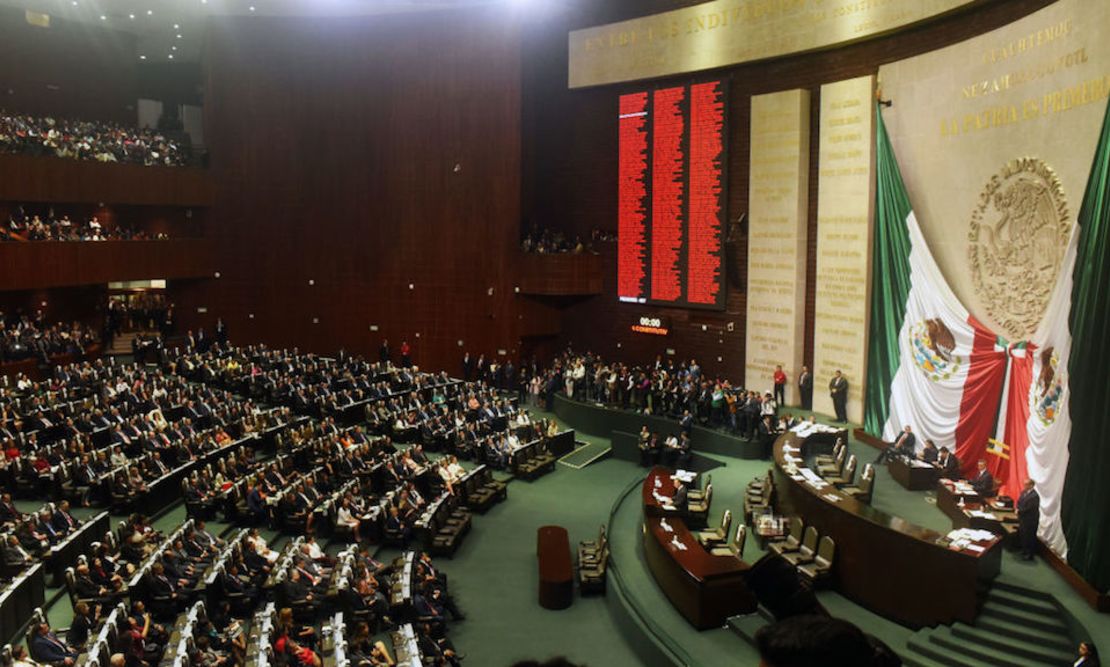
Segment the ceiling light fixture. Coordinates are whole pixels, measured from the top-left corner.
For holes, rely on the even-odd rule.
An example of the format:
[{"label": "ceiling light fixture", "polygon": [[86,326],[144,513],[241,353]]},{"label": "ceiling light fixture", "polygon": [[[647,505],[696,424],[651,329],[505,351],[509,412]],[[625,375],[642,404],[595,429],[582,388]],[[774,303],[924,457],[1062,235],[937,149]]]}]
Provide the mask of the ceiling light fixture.
[{"label": "ceiling light fixture", "polygon": [[181,39],[183,38],[181,34],[177,34],[176,37],[176,39]]},{"label": "ceiling light fixture", "polygon": [[147,58],[147,56],[145,55],[141,55],[139,56],[140,60],[146,60]]},{"label": "ceiling light fixture", "polygon": [[255,12],[256,9],[253,5],[249,7],[249,11],[251,12]]},{"label": "ceiling light fixture", "polygon": [[150,9],[149,8],[146,12],[147,15],[149,16],[153,15],[153,11]]},{"label": "ceiling light fixture", "polygon": [[105,21],[107,20],[107,16],[105,15],[100,15],[100,20]]},{"label": "ceiling light fixture", "polygon": [[134,20],[136,17],[134,13],[130,13],[129,15],[129,19]]},{"label": "ceiling light fixture", "polygon": [[168,58],[172,60],[174,57],[172,53],[168,55]]},{"label": "ceiling light fixture", "polygon": [[175,23],[173,26],[173,27],[176,31],[180,27],[178,23]]}]

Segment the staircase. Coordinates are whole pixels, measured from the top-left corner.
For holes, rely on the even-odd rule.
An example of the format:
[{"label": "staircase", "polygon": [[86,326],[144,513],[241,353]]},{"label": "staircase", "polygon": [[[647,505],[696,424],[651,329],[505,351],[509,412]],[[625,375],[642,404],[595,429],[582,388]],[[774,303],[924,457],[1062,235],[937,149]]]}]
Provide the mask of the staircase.
[{"label": "staircase", "polygon": [[131,355],[133,351],[132,348],[132,342],[138,335],[154,336],[159,334],[153,331],[146,332],[140,331],[135,332],[122,332],[113,339],[112,346],[105,351],[105,355],[110,356],[114,356]]},{"label": "staircase", "polygon": [[920,631],[908,640],[902,657],[907,667],[1066,667],[1073,664],[1076,639],[1063,619],[1060,608],[1051,595],[996,581],[988,594],[984,605],[974,625],[959,623]]}]

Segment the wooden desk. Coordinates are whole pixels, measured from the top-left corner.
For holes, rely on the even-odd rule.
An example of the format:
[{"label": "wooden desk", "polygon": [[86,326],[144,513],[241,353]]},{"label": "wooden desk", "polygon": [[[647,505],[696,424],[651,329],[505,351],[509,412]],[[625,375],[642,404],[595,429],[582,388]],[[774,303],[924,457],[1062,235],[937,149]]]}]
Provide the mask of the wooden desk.
[{"label": "wooden desk", "polygon": [[747,586],[746,579],[750,566],[737,556],[712,556],[700,544],[681,518],[672,511],[668,511],[654,498],[655,480],[660,479],[659,494],[668,496],[673,493],[670,470],[657,466],[646,477],[642,487],[644,508],[643,542],[644,554],[654,578],[673,605],[698,630],[721,627],[729,616],[754,612],[758,602]]},{"label": "wooden desk", "polygon": [[888,462],[888,471],[893,479],[908,490],[915,491],[931,490],[936,487],[940,472],[938,468],[927,464],[923,466],[915,465],[903,457],[895,457]]},{"label": "wooden desk", "polygon": [[964,509],[961,505],[972,504],[978,506],[982,503],[982,499],[977,492],[958,492],[955,484],[952,480],[940,479],[937,486],[937,507],[953,521],[954,527],[966,527],[966,523],[957,526],[957,523],[964,520]]},{"label": "wooden desk", "polygon": [[538,529],[537,538],[537,552],[539,563],[539,602],[542,607],[549,609],[563,609],[569,607],[573,600],[573,571],[568,534],[565,528],[558,526],[544,526]]},{"label": "wooden desk", "polygon": [[786,433],[774,445],[774,476],[781,512],[799,515],[822,534],[832,536],[837,546],[832,575],[833,586],[869,610],[915,628],[963,621],[969,623],[974,621],[989,583],[999,572],[1001,563],[1001,543],[996,539],[981,544],[983,552],[951,550],[943,543],[945,536],[859,502],[830,486],[818,490],[788,474],[785,446],[799,448],[802,460],[812,446],[827,447],[839,434],[816,434],[804,439],[793,433]]}]

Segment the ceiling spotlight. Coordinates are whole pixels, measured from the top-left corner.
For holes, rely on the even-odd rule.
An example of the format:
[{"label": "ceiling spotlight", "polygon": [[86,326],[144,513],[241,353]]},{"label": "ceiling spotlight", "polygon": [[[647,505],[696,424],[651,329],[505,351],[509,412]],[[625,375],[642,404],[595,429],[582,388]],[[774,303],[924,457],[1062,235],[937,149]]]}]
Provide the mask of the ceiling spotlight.
[{"label": "ceiling spotlight", "polygon": [[71,4],[73,5],[71,6],[77,6],[78,4],[77,0],[72,0]]},{"label": "ceiling spotlight", "polygon": [[182,39],[182,34],[177,34],[176,37],[178,39]]},{"label": "ceiling spotlight", "polygon": [[130,13],[129,15],[129,19],[134,20],[136,17],[134,13]]},{"label": "ceiling spotlight", "polygon": [[251,12],[255,12],[256,10],[255,6],[251,5],[253,6],[249,6],[249,11]]},{"label": "ceiling spotlight", "polygon": [[171,61],[174,57],[174,55],[172,53],[168,55],[168,59],[171,59]]},{"label": "ceiling spotlight", "polygon": [[173,26],[173,27],[175,30],[179,29],[179,25],[180,24],[176,23]]},{"label": "ceiling spotlight", "polygon": [[147,58],[147,56],[145,55],[141,55],[139,56],[140,60],[146,60]]},{"label": "ceiling spotlight", "polygon": [[171,47],[171,50],[175,51],[177,50],[177,46],[176,45]]},{"label": "ceiling spotlight", "polygon": [[149,8],[146,12],[147,15],[149,16],[153,15],[153,11],[150,9]]},{"label": "ceiling spotlight", "polygon": [[105,21],[107,20],[107,16],[105,15],[100,15],[100,20]]}]

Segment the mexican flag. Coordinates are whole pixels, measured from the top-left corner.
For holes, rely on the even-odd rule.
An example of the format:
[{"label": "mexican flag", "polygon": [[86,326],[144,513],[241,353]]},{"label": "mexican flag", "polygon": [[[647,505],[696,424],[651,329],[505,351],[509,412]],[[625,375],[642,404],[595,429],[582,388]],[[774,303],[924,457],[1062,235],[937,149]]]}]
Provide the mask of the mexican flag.
[{"label": "mexican flag", "polygon": [[[868,372],[865,409],[865,431],[892,442],[905,425],[913,426],[920,447],[927,438],[957,454],[966,473],[974,470],[992,435],[1003,385],[1007,358],[1005,342],[977,321],[958,300],[943,277],[925,241],[912,208],[881,117],[878,113],[876,159],[877,189]],[[997,467],[999,457],[990,457]]]},{"label": "mexican flag", "polygon": [[[1065,489],[1069,463],[1069,444],[1072,431],[1068,374],[1072,341],[1068,323],[1073,301],[1073,273],[1077,258],[1079,233],[1072,233],[1052,295],[1038,328],[1029,341],[1007,342],[976,320],[956,298],[931,255],[912,210],[880,113],[877,125],[877,191],[865,431],[890,442],[906,424],[914,428],[920,445],[926,438],[957,453],[965,476],[973,475],[981,458],[999,484],[999,493],[1017,498],[1026,479],[1033,479],[1041,499],[1040,538],[1061,557],[1069,552],[1060,509],[1068,502]],[[1110,184],[1110,132],[1104,132],[1106,177]],[[1102,217],[1110,218],[1110,196],[1094,197],[1105,208]],[[1089,239],[1092,256],[1107,246]]]}]

